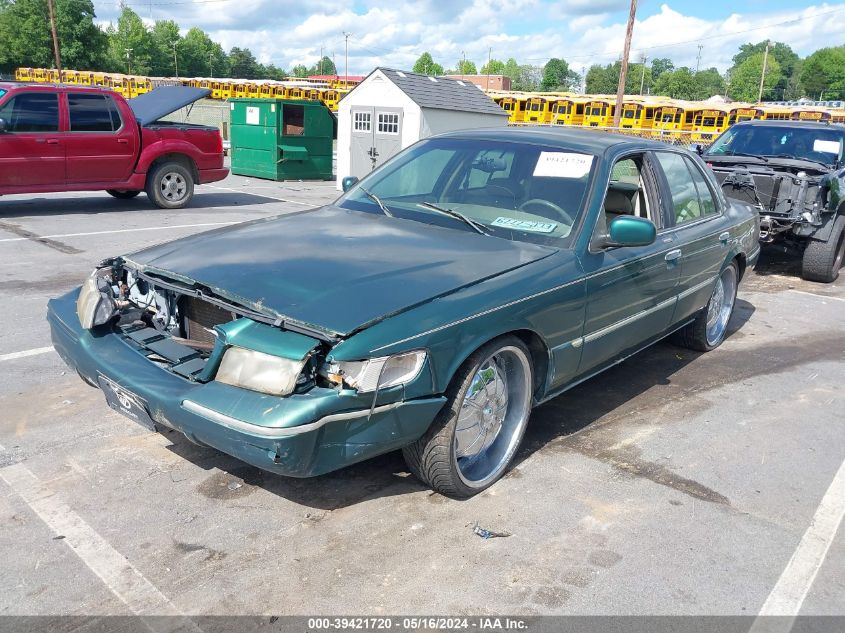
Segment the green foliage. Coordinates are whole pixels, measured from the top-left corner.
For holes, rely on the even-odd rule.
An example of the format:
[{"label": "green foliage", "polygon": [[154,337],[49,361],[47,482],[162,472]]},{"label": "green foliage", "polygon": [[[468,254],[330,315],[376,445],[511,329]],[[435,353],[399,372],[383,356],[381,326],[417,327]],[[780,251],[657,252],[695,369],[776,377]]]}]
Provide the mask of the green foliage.
[{"label": "green foliage", "polygon": [[261,68],[253,54],[249,49],[242,49],[238,47],[233,47],[229,53],[228,59],[231,77],[239,79],[257,79],[261,73]]},{"label": "green foliage", "polygon": [[512,90],[528,92],[537,91],[542,77],[542,68],[530,65],[521,65],[513,58],[509,58],[504,65],[503,74],[511,79],[512,83]]},{"label": "green foliage", "polygon": [[[735,100],[751,102],[757,102],[759,86],[763,68],[763,53],[755,53],[747,58],[729,72],[728,96]],[[766,73],[763,92],[763,100],[772,100],[775,96],[775,88],[783,78],[780,65],[773,55],[769,55],[767,62]]]},{"label": "green foliage", "polygon": [[659,76],[665,72],[670,72],[675,70],[673,62],[668,58],[656,58],[652,60],[650,67],[651,71],[652,79],[656,81],[659,77]]},{"label": "green foliage", "polygon": [[457,64],[455,72],[451,74],[468,75],[473,75],[478,74],[476,65],[473,61],[469,60],[459,60]]},{"label": "green foliage", "polygon": [[177,59],[180,73],[185,76],[184,50],[178,24],[171,20],[157,20],[149,34],[152,40],[154,53],[151,60],[151,73],[155,76],[175,76],[177,70],[174,64],[174,52],[172,43],[176,42]]},{"label": "green foliage", "polygon": [[124,5],[116,25],[109,25],[106,32],[108,36],[108,49],[106,65],[109,71],[136,74],[141,75],[150,74],[151,68],[151,61],[156,52],[154,41],[149,31],[139,16],[130,8]]},{"label": "green foliage", "polygon": [[[616,94],[621,70],[621,62],[617,61],[606,66],[596,65],[591,66],[586,75],[586,92],[590,94]],[[629,62],[624,91],[627,95],[639,94],[642,77],[642,64]],[[643,91],[647,92],[651,84],[650,74],[647,68]]]},{"label": "green foliage", "polygon": [[713,67],[700,71],[693,76],[697,87],[694,99],[699,100],[703,100],[715,95],[724,95],[726,91],[726,84],[724,78],[715,67]]},{"label": "green foliage", "polygon": [[576,86],[579,82],[580,78],[574,71],[570,70],[569,66],[565,60],[557,58],[551,58],[543,68],[542,79],[540,83],[540,89],[544,91],[556,91],[569,90]]},{"label": "green foliage", "polygon": [[[51,35],[46,2],[42,0],[0,0],[0,72],[11,72],[17,67],[54,67],[54,60]],[[99,69],[104,62],[107,43],[105,35],[94,23],[95,13],[93,3],[89,0],[56,0],[56,27],[59,38],[63,67],[81,70]]]},{"label": "green foliage", "polygon": [[491,59],[489,63],[485,63],[480,69],[479,74],[486,75],[503,75],[505,70],[505,63],[499,60]]},{"label": "green foliage", "polygon": [[800,86],[807,97],[814,99],[842,98],[845,93],[845,46],[826,48],[818,50],[806,58],[801,66],[800,75]]},{"label": "green foliage", "polygon": [[426,51],[417,59],[412,69],[413,72],[418,74],[433,75],[441,75],[445,74],[442,65],[435,62],[429,52]]},{"label": "green foliage", "polygon": [[[787,44],[780,42],[775,42],[769,44],[768,66],[772,59],[776,61],[781,71],[778,80],[764,95],[764,99],[784,99],[789,85],[796,74],[796,68],[800,61],[799,57]],[[766,41],[754,44],[748,43],[741,45],[739,51],[733,58],[733,65],[728,72],[731,77],[744,62],[756,56],[762,56],[766,48]],[[758,89],[759,87],[759,75],[758,77]]]},{"label": "green foliage", "polygon": [[308,76],[308,68],[301,64],[297,64],[299,65],[294,66],[291,71],[291,75],[297,78],[304,78]]},{"label": "green foliage", "polygon": [[698,98],[698,93],[694,73],[687,67],[682,67],[671,71],[663,72],[656,81],[651,94],[667,96],[672,98],[692,100]]}]

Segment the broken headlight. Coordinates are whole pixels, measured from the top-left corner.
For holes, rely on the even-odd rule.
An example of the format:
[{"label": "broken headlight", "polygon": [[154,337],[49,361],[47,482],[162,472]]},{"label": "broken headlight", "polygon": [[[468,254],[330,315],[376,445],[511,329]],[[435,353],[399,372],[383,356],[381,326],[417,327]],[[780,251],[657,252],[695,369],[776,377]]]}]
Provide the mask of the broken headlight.
[{"label": "broken headlight", "polygon": [[418,376],[426,359],[426,351],[419,350],[387,357],[375,358],[362,361],[337,361],[328,368],[327,374],[329,379],[337,384],[341,381],[360,392],[371,392],[379,389],[391,387],[410,382]]},{"label": "broken headlight", "polygon": [[116,314],[116,307],[110,282],[107,276],[110,272],[109,268],[95,270],[81,286],[77,302],[77,312],[80,323],[84,329],[89,329],[107,322]]},{"label": "broken headlight", "polygon": [[226,350],[215,378],[218,382],[276,396],[285,396],[291,394],[294,390],[305,363],[305,360],[296,361],[239,347],[232,346]]}]

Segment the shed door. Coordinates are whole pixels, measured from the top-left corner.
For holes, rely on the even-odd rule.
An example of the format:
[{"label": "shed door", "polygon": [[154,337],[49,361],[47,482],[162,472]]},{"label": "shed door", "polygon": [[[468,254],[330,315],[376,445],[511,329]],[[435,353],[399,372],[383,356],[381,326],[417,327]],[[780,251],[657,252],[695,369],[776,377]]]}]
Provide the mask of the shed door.
[{"label": "shed door", "polygon": [[350,150],[351,156],[351,175],[361,178],[371,172],[374,166],[374,161],[372,157],[374,142],[374,109],[356,107],[351,109],[351,146]]},{"label": "shed door", "polygon": [[380,165],[402,149],[401,135],[402,131],[402,109],[377,108],[375,112],[374,131],[374,149],[373,156],[374,160],[373,167]]}]

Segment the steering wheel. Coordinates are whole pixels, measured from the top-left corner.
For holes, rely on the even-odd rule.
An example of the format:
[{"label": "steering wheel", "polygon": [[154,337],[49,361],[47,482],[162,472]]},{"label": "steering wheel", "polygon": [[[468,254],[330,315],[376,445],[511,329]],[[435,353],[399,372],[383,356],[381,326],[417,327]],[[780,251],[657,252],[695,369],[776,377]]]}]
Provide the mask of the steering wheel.
[{"label": "steering wheel", "polygon": [[529,213],[531,212],[526,210],[526,207],[533,204],[550,208],[558,214],[558,217],[551,217],[547,215],[539,214],[550,219],[556,220],[562,218],[570,225],[574,225],[574,219],[558,205],[546,199],[532,198],[522,203],[517,209]]}]

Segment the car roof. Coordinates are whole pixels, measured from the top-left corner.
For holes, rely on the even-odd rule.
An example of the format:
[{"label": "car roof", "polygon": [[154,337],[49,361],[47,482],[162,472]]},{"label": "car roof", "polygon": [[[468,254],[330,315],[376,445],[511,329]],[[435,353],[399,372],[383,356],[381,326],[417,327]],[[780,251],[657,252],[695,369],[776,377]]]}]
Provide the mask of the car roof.
[{"label": "car roof", "polygon": [[601,156],[611,150],[622,150],[629,148],[667,150],[671,147],[661,142],[635,137],[630,137],[620,134],[559,126],[511,126],[504,127],[463,130],[442,134],[437,138],[455,138],[485,140],[501,140],[559,147]]},{"label": "car roof", "polygon": [[73,84],[42,83],[32,82],[0,82],[0,89],[8,91],[21,88],[44,90],[54,90],[58,89],[100,93],[105,92],[113,95],[115,91],[110,88],[101,86],[92,86]]},{"label": "car roof", "polygon": [[813,121],[791,120],[787,121],[781,120],[749,120],[735,123],[733,127],[771,127],[811,129],[831,129],[845,133],[845,125],[838,123],[829,123]]}]

